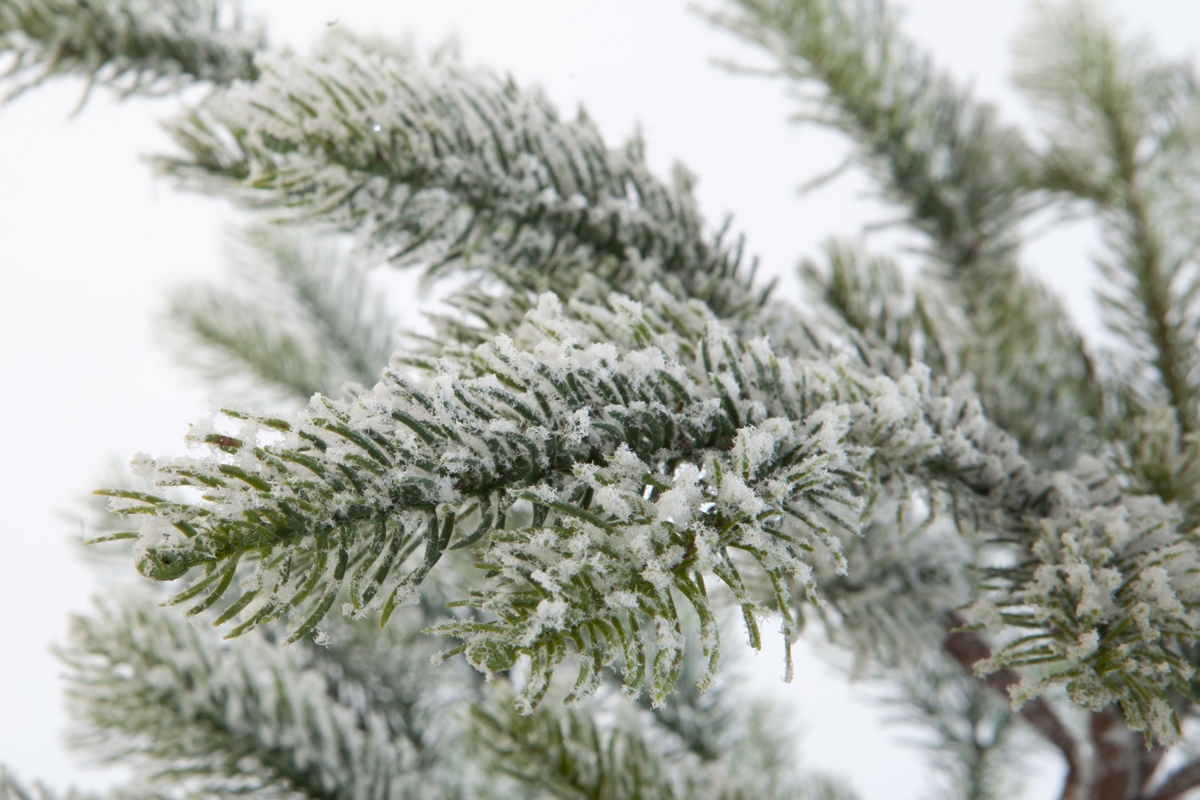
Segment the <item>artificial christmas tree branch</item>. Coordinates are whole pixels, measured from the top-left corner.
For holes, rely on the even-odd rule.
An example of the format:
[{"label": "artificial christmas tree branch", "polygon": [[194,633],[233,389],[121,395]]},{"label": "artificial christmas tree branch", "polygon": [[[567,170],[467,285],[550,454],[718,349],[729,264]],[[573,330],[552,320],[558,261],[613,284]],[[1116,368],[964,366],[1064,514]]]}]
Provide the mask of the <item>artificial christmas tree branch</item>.
[{"label": "artificial christmas tree branch", "polygon": [[660,182],[645,166],[641,143],[634,139],[623,150],[608,150],[586,116],[565,122],[538,92],[523,90],[486,73],[447,63],[425,67],[346,42],[335,50],[315,57],[277,56],[262,60],[264,73],[257,81],[220,93],[168,128],[187,156],[158,159],[160,168],[197,188],[223,193],[249,205],[292,210],[296,216],[364,234],[394,264],[424,263],[433,274],[448,267],[478,269],[511,264],[545,269],[583,249],[593,259],[626,259],[629,250],[659,261],[667,271],[688,275],[706,272],[722,254],[711,252],[684,172],[671,187]]},{"label": "artificial christmas tree branch", "polygon": [[1017,82],[1050,120],[1046,132],[1052,146],[1044,161],[1042,184],[1054,191],[1089,204],[1101,221],[1110,255],[1100,263],[1107,279],[1102,295],[1108,327],[1137,349],[1138,357],[1152,365],[1157,375],[1132,375],[1131,388],[1142,405],[1165,402],[1174,408],[1185,435],[1195,429],[1200,389],[1200,355],[1195,344],[1200,325],[1195,306],[1197,288],[1193,267],[1200,243],[1191,227],[1196,206],[1193,185],[1200,172],[1196,116],[1200,109],[1194,70],[1187,64],[1166,62],[1151,52],[1146,42],[1117,40],[1112,25],[1098,11],[1076,2],[1042,10],[1021,46]]},{"label": "artificial christmas tree branch", "polygon": [[[957,498],[999,542],[1042,547],[1064,577],[1080,555],[1053,542],[1065,532],[1129,519],[1139,530],[1124,562],[1140,578],[1120,585],[1127,598],[1146,596],[1168,641],[1188,641],[1194,588],[1170,510],[1119,494],[1090,499],[1105,480],[1037,472],[1001,433],[975,421],[969,397],[929,384],[928,396],[894,417],[891,380],[842,360],[828,376],[725,330],[714,312],[689,296],[706,270],[728,262],[705,237],[682,182],[670,190],[647,176],[635,151],[614,157],[584,124],[565,125],[536,97],[450,67],[424,68],[351,43],[302,63],[289,56],[254,85],[217,95],[175,129],[190,158],[160,162],[177,175],[255,205],[298,208],[305,219],[354,231],[401,261],[420,258],[439,268],[507,267],[517,280],[497,303],[526,302],[528,323],[508,315],[513,331],[473,348],[440,350],[440,361],[412,357],[398,362],[431,373],[426,385],[394,374],[346,407],[319,398],[296,427],[288,421],[232,410],[225,417],[247,422],[241,433],[196,428],[192,438],[212,454],[153,466],[163,484],[203,487],[207,501],[183,505],[156,495],[126,496],[123,510],[149,515],[137,553],[143,573],[164,580],[205,564],[206,574],[180,597],[211,607],[237,582],[240,596],[218,619],[242,618],[234,635],[276,618],[298,615],[294,638],[315,630],[348,582],[351,614],[380,610],[382,620],[415,594],[449,545],[485,543],[480,560],[490,577],[464,601],[488,618],[451,621],[436,630],[465,640],[461,650],[482,671],[508,670],[522,653],[534,658],[534,676],[521,697],[534,706],[568,652],[585,655],[574,698],[594,692],[603,665],[620,661],[632,690],[647,683],[657,703],[674,683],[678,663],[676,591],[705,621],[704,649],[714,666],[718,652],[704,577],[711,569],[741,604],[754,642],[759,608],[726,548],[733,547],[767,572],[776,609],[788,609],[791,579],[813,597],[809,548],[828,551],[839,564],[837,530],[853,532],[874,476],[908,473]],[[1089,620],[1074,619],[1075,587],[1038,584],[1033,563],[989,573],[992,596],[974,607],[976,625],[1034,627],[996,654],[989,667],[1063,662],[1070,669],[1049,680],[1069,683],[1084,704],[1119,697],[1133,726],[1170,737],[1179,728],[1161,692],[1191,674],[1140,625],[1096,646]],[[629,263],[676,282],[639,294],[640,304],[612,296],[558,310],[558,299],[545,294],[536,309],[522,299],[541,272],[566,287],[587,283],[588,263]],[[1091,671],[1108,659],[1108,647],[1133,648],[1158,670],[1147,695]],[[850,400],[847,448],[798,430],[827,431],[825,416]],[[642,509],[692,493],[716,515]],[[724,483],[739,470],[757,498],[748,509]],[[532,527],[508,528],[503,521],[519,502],[531,504]],[[1038,615],[1063,611],[1065,621],[1051,633],[1036,624]],[[578,558],[591,546],[600,571],[580,573]],[[651,640],[639,626],[642,613],[658,625]],[[907,376],[897,386],[924,386],[923,379]],[[253,126],[237,116],[261,115]]]},{"label": "artificial christmas tree branch", "polygon": [[[77,623],[74,692],[97,752],[150,765],[150,784],[182,791],[345,798],[409,791],[582,796],[737,797],[805,794],[785,781],[769,741],[738,755],[709,730],[724,724],[696,699],[717,673],[722,608],[739,610],[752,645],[775,615],[787,648],[813,615],[864,663],[909,672],[908,695],[963,797],[994,797],[1012,715],[996,708],[982,686],[1004,695],[1067,762],[1069,800],[1170,796],[1193,785],[1190,764],[1149,791],[1167,748],[1184,733],[1200,651],[1200,449],[1194,438],[1198,377],[1194,213],[1197,108],[1190,69],[1147,62],[1076,7],[1043,15],[1020,79],[1050,117],[1045,154],[946,78],[901,34],[892,11],[872,0],[737,0],[719,21],[769,50],[813,117],[850,138],[856,158],[924,242],[925,273],[912,281],[891,261],[839,242],[804,269],[814,304],[793,305],[757,283],[740,241],[704,225],[685,169],[663,182],[648,169],[640,140],[612,150],[585,116],[566,122],[540,93],[441,57],[428,64],[389,44],[332,35],[311,54],[267,52],[209,6],[177,2],[155,17],[135,2],[80,5],[56,22],[53,3],[0,2],[0,43],[21,83],[71,71],[132,93],[173,89],[196,79],[216,84],[212,94],[168,127],[181,151],[154,162],[182,183],[273,214],[283,234],[258,241],[266,267],[242,270],[232,290],[192,290],[173,305],[179,324],[207,355],[211,376],[263,385],[307,403],[299,413],[270,414],[231,402],[191,429],[186,456],[135,460],[136,482],[106,492],[134,530],[106,529],[105,541],[132,540],[138,570],[159,582],[189,578],[167,602],[223,626],[243,644],[220,645],[132,604]],[[1150,368],[1115,373],[1126,386],[1101,388],[1082,340],[1051,293],[1019,269],[1018,252],[1029,215],[1065,197],[1090,203],[1107,230],[1109,326]],[[297,224],[353,238],[355,264],[371,258],[425,269],[426,280],[469,272],[428,335],[400,348],[361,274],[291,240]],[[440,684],[401,656],[439,647],[492,679],[511,680],[517,710],[477,704],[475,723],[438,717]],[[580,706],[613,685],[652,706],[653,733],[610,724],[596,707],[564,711],[550,697]],[[438,726],[473,723],[504,781],[484,787]],[[755,757],[765,782],[692,780]],[[1089,742],[1069,731],[1057,689],[1089,714]],[[401,625],[400,645],[372,627],[332,621],[337,612]],[[486,694],[484,678],[449,673],[472,698]],[[938,647],[981,679],[943,672]],[[671,692],[684,676],[696,686],[671,710]],[[573,689],[551,680],[565,668],[577,673]]]},{"label": "artificial christmas tree branch", "polygon": [[174,336],[179,357],[214,382],[223,383],[249,375],[272,392],[304,403],[318,391],[335,396],[347,382],[361,386],[372,385],[398,345],[400,322],[385,309],[382,297],[371,297],[365,271],[334,244],[304,232],[261,226],[246,230],[233,240],[231,286],[189,285],[173,290],[161,322]]},{"label": "artificial christmas tree branch", "polygon": [[885,199],[903,208],[908,226],[924,235],[933,269],[927,273],[950,293],[953,315],[940,321],[943,336],[951,335],[965,371],[973,372],[988,415],[1019,437],[1028,455],[1062,466],[1078,452],[1077,429],[1080,416],[1098,412],[1091,367],[1080,338],[1046,288],[1022,274],[1016,259],[1020,225],[1039,204],[1028,189],[1034,156],[1018,131],[1000,124],[992,107],[976,102],[935,69],[930,60],[900,33],[894,12],[878,0],[738,0],[735,13],[715,13],[712,19],[769,50],[802,102],[801,120],[818,122],[846,134]]},{"label": "artificial christmas tree branch", "polygon": [[0,5],[0,50],[7,58],[0,65],[0,86],[8,82],[7,99],[60,75],[81,75],[88,81],[88,93],[94,85],[111,87],[123,96],[170,92],[196,80],[221,85],[240,79],[253,80],[259,75],[253,58],[265,45],[262,33],[244,26],[236,6],[219,0],[169,0],[160,3],[143,0],[8,0]]}]

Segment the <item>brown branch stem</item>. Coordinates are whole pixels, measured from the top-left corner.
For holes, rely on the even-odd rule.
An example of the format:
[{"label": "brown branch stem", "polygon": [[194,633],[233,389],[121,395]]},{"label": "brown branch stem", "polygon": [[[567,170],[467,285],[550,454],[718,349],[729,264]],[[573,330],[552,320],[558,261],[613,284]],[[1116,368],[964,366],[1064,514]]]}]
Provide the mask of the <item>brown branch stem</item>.
[{"label": "brown branch stem", "polygon": [[1176,771],[1153,792],[1145,796],[1145,800],[1173,800],[1179,797],[1189,790],[1200,785],[1200,758],[1186,764]]},{"label": "brown branch stem", "polygon": [[[1039,734],[1059,750],[1067,764],[1067,772],[1060,798],[1064,800],[1084,800],[1085,779],[1079,743],[1051,706],[1040,697],[1025,703],[1019,713]],[[947,634],[943,642],[943,650],[973,674],[975,664],[991,656],[991,647],[976,632],[957,630],[965,621],[953,613],[947,623]],[[1010,688],[1018,683],[1022,677],[1015,670],[1005,668],[980,678],[988,686],[1008,698]]]}]

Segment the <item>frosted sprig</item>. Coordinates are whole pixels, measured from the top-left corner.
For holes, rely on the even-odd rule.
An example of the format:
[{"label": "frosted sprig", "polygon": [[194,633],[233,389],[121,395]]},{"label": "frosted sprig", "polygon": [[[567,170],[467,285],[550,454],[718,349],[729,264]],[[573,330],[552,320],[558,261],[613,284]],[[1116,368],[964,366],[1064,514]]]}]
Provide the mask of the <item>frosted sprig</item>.
[{"label": "frosted sprig", "polygon": [[67,0],[6,0],[0,7],[0,78],[9,84],[8,98],[59,75],[81,74],[89,85],[111,86],[123,95],[163,93],[196,80],[226,85],[237,79],[253,79],[257,74],[253,55],[265,45],[261,32],[244,26],[235,5],[221,0],[90,0],[84,3]]},{"label": "frosted sprig", "polygon": [[234,85],[167,127],[187,155],[157,160],[161,168],[199,188],[221,192],[252,206],[276,208],[364,235],[396,264],[422,263],[435,272],[448,267],[483,269],[504,265],[579,271],[606,259],[624,262],[629,251],[657,260],[666,270],[704,283],[727,256],[709,246],[691,191],[692,177],[677,169],[674,185],[665,184],[650,173],[638,138],[619,149],[609,149],[584,113],[573,121],[563,120],[540,92],[522,89],[487,72],[444,62],[428,66],[346,41],[306,58],[289,53],[262,56],[256,61],[263,74],[254,82]]},{"label": "frosted sprig", "polygon": [[[679,667],[677,596],[695,608],[705,625],[704,647],[715,669],[718,639],[707,594],[710,575],[726,585],[743,608],[753,642],[765,599],[749,597],[738,570],[752,563],[772,578],[770,604],[785,611],[792,580],[812,595],[811,560],[817,547],[838,560],[840,534],[856,531],[870,483],[899,469],[956,475],[979,492],[1011,480],[1013,444],[990,428],[971,402],[940,392],[921,368],[895,382],[843,362],[792,360],[776,355],[765,340],[741,341],[699,304],[683,305],[664,295],[657,310],[614,295],[607,306],[570,305],[546,294],[522,331],[522,349],[506,336],[437,360],[396,362],[428,371],[423,379],[388,370],[377,387],[343,403],[318,396],[291,422],[228,409],[189,433],[196,455],[139,462],[139,469],[154,475],[159,494],[112,491],[118,512],[144,516],[135,550],[140,572],[167,581],[200,566],[205,571],[172,602],[192,602],[191,614],[215,606],[236,582],[239,595],[216,616],[218,624],[239,617],[231,637],[284,616],[294,620],[291,642],[311,633],[345,590],[347,614],[377,612],[384,622],[398,606],[416,600],[419,585],[447,548],[477,545],[488,577],[465,601],[489,617],[449,623],[441,632],[462,636],[468,660],[485,671],[507,669],[524,653],[538,666],[525,698],[535,704],[555,667],[573,650],[585,655],[577,697],[594,691],[599,667],[621,658],[631,692],[647,681],[656,701],[669,691]],[[203,491],[198,501],[175,498],[173,486]],[[515,506],[523,501],[533,514],[517,526]]]},{"label": "frosted sprig", "polygon": [[[152,596],[126,594],[119,605],[106,601],[92,615],[73,617],[69,642],[59,653],[67,668],[69,704],[74,716],[73,740],[99,758],[135,764],[145,797],[165,797],[183,789],[201,795],[238,795],[262,798],[298,795],[316,800],[355,800],[455,796],[478,773],[464,768],[453,742],[462,736],[457,719],[444,713],[450,697],[457,703],[464,694],[452,675],[420,673],[418,701],[402,709],[408,698],[360,686],[330,666],[320,647],[281,649],[266,636],[254,635],[231,645],[157,607]],[[380,632],[375,647],[392,647],[392,670],[418,672],[424,667],[420,642],[412,642],[415,630]]]},{"label": "frosted sprig", "polygon": [[994,570],[992,580],[1000,592],[979,598],[968,611],[970,621],[1001,636],[1008,643],[976,668],[981,674],[1012,666],[1035,667],[1011,693],[1016,707],[1054,685],[1064,685],[1073,702],[1095,711],[1118,701],[1130,726],[1168,744],[1180,738],[1179,721],[1167,695],[1171,690],[1186,690],[1195,670],[1187,653],[1200,637],[1200,559],[1193,539],[1180,533],[1178,510],[1152,496],[1130,497],[1042,520],[1030,559],[1015,568]]},{"label": "frosted sprig", "polygon": [[696,759],[674,747],[627,706],[601,702],[602,714],[545,705],[532,715],[521,715],[495,702],[472,708],[475,736],[497,771],[517,777],[523,784],[542,788],[558,796],[577,796],[605,800],[622,800],[631,796],[648,800],[739,800],[751,797],[764,800],[814,798],[847,798],[853,795],[836,791],[841,785],[819,774],[795,775],[793,760],[778,732],[783,720],[760,702],[723,704],[725,731],[710,732],[718,737],[732,729],[740,735],[727,741],[710,758]]},{"label": "frosted sprig", "polygon": [[41,783],[35,783],[31,786],[22,784],[15,775],[0,765],[0,800],[101,800],[102,796],[108,800],[141,800],[150,798],[136,792],[125,790],[114,791],[105,796],[73,789],[60,793]]},{"label": "frosted sprig", "polygon": [[190,284],[172,290],[162,324],[173,335],[179,357],[219,385],[234,386],[248,375],[259,385],[305,403],[316,391],[334,395],[346,384],[372,385],[395,348],[400,321],[387,311],[380,296],[372,297],[365,270],[332,244],[299,231],[259,225],[249,227],[232,240],[231,279],[228,285]]},{"label": "frosted sprig", "polygon": [[901,29],[899,13],[881,0],[732,0],[729,12],[712,14],[715,20],[769,51],[800,103],[797,119],[827,126],[846,136],[855,149],[844,164],[826,177],[833,177],[856,163],[867,169],[883,199],[895,206],[907,228],[922,235],[927,261],[921,294],[932,316],[909,318],[907,325],[919,324],[927,341],[949,351],[948,376],[970,372],[989,417],[1020,440],[1027,454],[1044,464],[1067,465],[1079,447],[1077,430],[1080,418],[1099,412],[1088,354],[1053,293],[1023,273],[1016,257],[1022,221],[1037,207],[1028,188],[1036,159],[1020,131],[1001,122],[994,108],[954,83]]}]

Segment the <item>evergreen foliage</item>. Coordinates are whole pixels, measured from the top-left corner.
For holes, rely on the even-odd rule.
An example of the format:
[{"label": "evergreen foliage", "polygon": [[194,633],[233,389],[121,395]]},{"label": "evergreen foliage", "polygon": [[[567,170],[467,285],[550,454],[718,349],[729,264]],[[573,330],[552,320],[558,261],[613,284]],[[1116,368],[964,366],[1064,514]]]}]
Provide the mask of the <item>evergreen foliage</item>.
[{"label": "evergreen foliage", "polygon": [[[836,129],[923,246],[918,275],[856,243],[836,241],[801,267],[809,298],[792,302],[757,282],[739,240],[705,225],[682,167],[665,183],[647,168],[639,139],[611,149],[584,115],[567,122],[541,94],[441,55],[428,61],[387,43],[334,35],[309,55],[269,51],[218,5],[0,1],[0,47],[17,90],[69,72],[129,94],[209,81],[212,93],[167,124],[178,150],[153,162],[185,188],[215,193],[273,220],[247,234],[231,285],[179,291],[167,316],[185,355],[220,383],[264,389],[303,406],[272,413],[232,400],[189,429],[187,456],[135,459],[128,483],[102,491],[122,524],[106,523],[97,543],[131,541],[137,571],[174,589],[162,604],[228,629],[222,642],[140,596],[114,596],[77,620],[64,650],[82,749],[136,767],[131,796],[841,798],[841,786],[793,774],[780,721],[740,707],[719,684],[723,616],[732,608],[756,649],[764,622],[780,625],[786,651],[813,618],[870,673],[896,682],[909,716],[925,724],[952,797],[1005,797],[1020,720],[1064,758],[1064,798],[1177,798],[1200,783],[1200,760],[1159,775],[1164,757],[1197,715],[1196,667],[1200,660],[1199,308],[1194,217],[1200,112],[1193,67],[1160,61],[1146,42],[1124,42],[1101,13],[1077,1],[1043,7],[1022,40],[1017,78],[1046,125],[1038,147],[959,87],[902,35],[893,11],[876,0],[729,0],[710,18],[770,52],[809,120]],[[1092,213],[1103,231],[1106,326],[1125,350],[1097,355],[1046,288],[1020,268],[1020,243],[1034,213]],[[430,336],[401,339],[360,267],[374,260],[423,269],[426,282],[463,274]],[[0,796],[42,799],[2,773]],[[1067,719],[1087,719],[1087,743]]]},{"label": "evergreen foliage", "polygon": [[29,0],[7,0],[0,8],[0,49],[8,63],[0,63],[0,79],[10,84],[8,99],[51,78],[72,73],[87,77],[89,93],[93,85],[112,87],[123,95],[164,93],[196,80],[225,85],[237,79],[254,79],[257,75],[253,57],[265,44],[261,33],[244,28],[234,9],[213,0],[169,0],[165,2],[127,2],[123,0],[86,0],[82,2]]},{"label": "evergreen foliage", "polygon": [[373,384],[397,345],[400,322],[386,310],[383,296],[371,296],[364,268],[349,262],[334,243],[258,225],[234,239],[229,286],[204,283],[179,287],[171,294],[163,322],[175,336],[179,358],[219,385],[234,384],[228,388],[248,394],[247,379],[281,398],[307,399],[321,390],[333,394],[347,383],[358,386]]},{"label": "evergreen foliage", "polygon": [[1002,124],[991,106],[977,102],[934,67],[929,59],[901,35],[893,10],[873,0],[737,0],[734,10],[714,15],[716,20],[772,52],[801,102],[801,117],[844,133],[855,144],[854,157],[876,180],[881,196],[898,207],[905,225],[924,237],[927,263],[924,292],[943,323],[923,332],[924,340],[938,343],[933,358],[944,358],[948,376],[971,373],[989,416],[1020,439],[1028,455],[1056,466],[1069,464],[1077,450],[1078,425],[1096,411],[1091,366],[1080,339],[1056,301],[1043,286],[1022,274],[1017,259],[1021,224],[1039,204],[1027,186],[1038,162],[1020,132]]},{"label": "evergreen foliage", "polygon": [[977,800],[987,800],[1018,796],[1021,784],[1009,766],[1018,755],[1017,718],[1007,707],[1002,698],[983,684],[964,673],[960,666],[944,656],[930,658],[901,679],[898,694],[893,699],[901,718],[929,730],[929,738],[923,743],[944,775],[943,796]]},{"label": "evergreen foliage", "polygon": [[454,782],[471,780],[462,767],[470,761],[453,752],[460,733],[444,712],[461,692],[448,671],[440,674],[440,687],[420,680],[404,685],[412,671],[423,669],[428,656],[397,628],[393,636],[372,641],[373,649],[356,655],[381,662],[387,653],[386,688],[358,682],[337,668],[355,656],[318,648],[281,649],[266,637],[258,637],[238,648],[222,648],[216,637],[196,629],[145,600],[128,599],[119,606],[102,606],[94,617],[74,619],[70,646],[61,656],[71,670],[70,701],[81,710],[74,740],[102,759],[140,765],[148,785],[212,796],[249,793],[263,797],[289,791],[320,798],[455,796]]}]

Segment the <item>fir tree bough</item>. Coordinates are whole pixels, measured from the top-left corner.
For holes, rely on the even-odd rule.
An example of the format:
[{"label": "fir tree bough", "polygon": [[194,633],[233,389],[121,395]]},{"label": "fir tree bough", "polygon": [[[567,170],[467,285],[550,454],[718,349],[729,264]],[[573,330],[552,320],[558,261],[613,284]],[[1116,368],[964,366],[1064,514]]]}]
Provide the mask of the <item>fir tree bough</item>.
[{"label": "fir tree bough", "polygon": [[0,80],[13,84],[7,93],[8,99],[53,77],[70,74],[84,74],[90,90],[93,85],[109,86],[127,95],[166,92],[196,80],[226,85],[238,79],[253,79],[259,74],[253,58],[265,46],[261,33],[244,28],[236,10],[214,0],[169,0],[165,2],[126,2],[122,0],[85,0],[81,2],[44,2],[40,0],[9,0],[0,6],[0,49],[6,60],[0,63]]},{"label": "fir tree bough", "polygon": [[[674,683],[680,648],[675,592],[696,609],[705,625],[704,646],[716,666],[715,618],[707,597],[707,576],[719,577],[742,604],[753,642],[761,603],[748,594],[730,549],[752,558],[771,577],[777,607],[790,615],[789,585],[797,581],[812,595],[810,552],[840,559],[838,533],[856,530],[866,490],[878,471],[928,464],[931,474],[960,473],[963,482],[985,490],[1003,474],[1003,456],[1015,457],[1015,448],[960,399],[938,395],[921,370],[898,381],[852,369],[851,363],[795,362],[777,357],[764,339],[740,343],[699,305],[685,306],[664,295],[659,313],[616,296],[608,308],[575,303],[570,317],[553,295],[545,295],[523,338],[541,340],[527,353],[506,337],[437,362],[411,361],[435,375],[420,385],[391,371],[377,388],[341,405],[320,396],[296,422],[224,412],[249,424],[229,434],[193,427],[192,441],[210,447],[214,456],[147,463],[159,485],[203,488],[206,502],[189,506],[156,496],[121,492],[127,512],[148,514],[136,545],[139,569],[150,578],[171,579],[203,564],[207,574],[175,599],[208,609],[232,585],[240,559],[257,560],[254,573],[221,620],[244,615],[233,635],[295,610],[300,620],[292,640],[312,632],[348,581],[351,615],[379,608],[382,622],[416,593],[418,585],[448,547],[469,546],[493,531],[479,564],[497,575],[467,602],[499,620],[447,623],[440,631],[466,637],[468,660],[485,671],[508,670],[522,652],[534,657],[535,677],[526,687],[527,698],[539,697],[555,667],[572,648],[587,656],[577,686],[584,695],[595,689],[602,668],[621,654],[629,688],[640,691],[650,645],[652,693],[659,702]],[[501,522],[521,499],[533,505],[532,525],[510,531]],[[408,572],[399,567],[419,547],[422,560]]]},{"label": "fir tree bough", "polygon": [[[631,692],[647,687],[657,703],[672,689],[680,663],[679,602],[693,607],[703,622],[702,646],[714,670],[719,654],[709,578],[720,581],[742,607],[751,642],[757,644],[759,614],[781,612],[785,639],[794,635],[793,587],[818,602],[813,559],[841,560],[841,534],[857,534],[865,511],[888,484],[923,485],[951,494],[982,532],[1031,550],[1045,525],[1072,528],[1097,504],[1064,473],[1044,473],[1021,456],[1009,434],[987,422],[965,388],[930,379],[922,368],[886,375],[888,360],[824,343],[804,327],[744,316],[761,303],[718,243],[707,240],[684,183],[668,189],[647,174],[636,151],[610,152],[586,123],[563,124],[540,97],[450,65],[427,67],[348,41],[307,59],[265,60],[263,78],[218,93],[173,128],[189,155],[158,162],[186,182],[360,235],[394,262],[510,274],[495,305],[515,304],[505,327],[473,347],[442,343],[429,357],[401,352],[378,386],[342,403],[318,395],[297,419],[283,420],[234,409],[193,428],[189,440],[209,455],[138,463],[159,486],[199,489],[199,502],[124,492],[115,508],[144,516],[135,552],[140,572],[161,581],[204,570],[175,600],[201,612],[234,593],[217,616],[236,635],[280,617],[292,620],[291,642],[312,633],[337,603],[352,617],[377,611],[382,622],[408,601],[448,548],[476,546],[482,575],[461,603],[480,615],[448,621],[434,630],[463,639],[460,651],[481,671],[506,671],[527,654],[534,665],[521,702],[535,706],[557,667],[572,653],[581,661],[573,701],[594,692],[604,666],[618,665]],[[1022,189],[977,158],[1025,159],[1000,133],[987,133],[986,112],[967,112],[982,143],[950,144],[990,201],[961,200],[979,223],[955,216],[946,178],[899,171],[910,151],[876,150],[902,202],[922,185],[934,194],[916,204],[914,222],[936,243],[948,286],[979,304],[996,268],[1020,284],[1008,258],[1011,223],[989,203],[1019,209]],[[1177,734],[1162,693],[1191,677],[1171,648],[1194,637],[1185,626],[1147,644],[1149,667],[1119,672],[1118,686],[1096,698],[1120,700],[1130,722],[1166,738]],[[807,64],[839,64],[844,55],[810,48],[814,21],[882,21],[856,30],[883,43],[880,81],[911,60],[883,16],[798,4],[784,25],[778,9],[747,7],[784,33],[795,28]],[[824,77],[836,97],[860,97],[883,88],[836,81],[871,72],[845,64]],[[923,105],[964,104],[948,87],[928,96],[919,88],[898,102],[920,121]],[[592,261],[619,264],[580,300],[562,303]],[[860,130],[873,129],[874,106],[839,100],[833,106]],[[1185,608],[1194,604],[1187,570],[1163,579]],[[752,564],[769,576],[770,592],[751,592],[741,573]],[[1065,651],[1037,651],[1040,658],[1076,670],[1077,642]],[[1102,672],[1124,647],[1115,640],[1083,668]],[[962,357],[968,365],[989,331],[968,328]],[[1168,549],[1178,541],[1177,524],[1165,512],[1157,517]],[[617,293],[628,281],[662,276],[629,300]],[[810,342],[794,355],[776,352],[769,337]],[[702,275],[729,274],[723,294],[710,294]],[[1137,578],[1114,579],[1133,592],[1160,591]],[[988,664],[1025,663],[1008,649]],[[1009,575],[1013,602],[1026,595]],[[534,302],[538,286],[558,289]]]},{"label": "fir tree bough", "polygon": [[[65,657],[90,750],[165,767],[142,787],[227,795],[390,796],[736,797],[838,796],[837,786],[779,781],[772,741],[753,737],[761,775],[737,768],[750,754],[695,727],[722,725],[695,699],[717,676],[724,609],[734,609],[755,648],[764,624],[778,625],[787,650],[814,615],[871,670],[902,682],[904,702],[933,730],[954,791],[965,797],[999,796],[1009,733],[1023,719],[1065,759],[1064,798],[1174,798],[1200,784],[1200,761],[1159,776],[1164,756],[1197,715],[1200,614],[1197,303],[1197,78],[1190,64],[1165,62],[1079,1],[1043,6],[1019,45],[1017,78],[1044,122],[1040,145],[965,92],[904,37],[895,13],[877,0],[727,0],[708,17],[768,51],[801,104],[801,118],[835,129],[922,246],[915,274],[858,242],[834,241],[801,268],[810,299],[793,303],[759,282],[740,241],[705,225],[684,167],[664,182],[649,170],[639,138],[612,149],[585,115],[564,119],[541,93],[442,55],[428,61],[403,48],[338,32],[307,55],[270,50],[221,4],[0,0],[0,50],[14,92],[69,72],[130,95],[207,82],[212,92],[166,125],[178,149],[152,161],[162,174],[271,218],[232,289],[177,293],[171,322],[213,378],[251,381],[304,404],[299,413],[268,413],[231,401],[189,430],[187,456],[136,459],[130,484],[102,491],[125,524],[99,539],[131,542],[137,571],[159,582],[186,579],[164,603],[228,629],[222,645],[133,599],[79,620]],[[1020,246],[1032,216],[1042,212],[1092,214],[1102,230],[1105,326],[1127,349],[1101,354],[1075,329],[1052,294],[1022,268]],[[427,282],[459,274],[431,335],[400,340],[357,266],[374,260],[423,270]],[[380,660],[353,657],[369,640],[417,674],[411,655],[434,655],[446,684],[400,682]],[[448,684],[473,698],[470,713],[438,719]],[[1060,692],[1086,717],[1090,746],[1065,721]],[[523,677],[490,701],[477,673]],[[614,702],[616,685],[646,706],[589,706]],[[34,796],[3,775],[0,792],[23,799]],[[353,240],[353,253],[318,243],[331,234]],[[445,744],[469,727],[476,751]],[[575,672],[573,688],[552,685],[558,669]],[[476,772],[446,766],[482,755]]]}]

